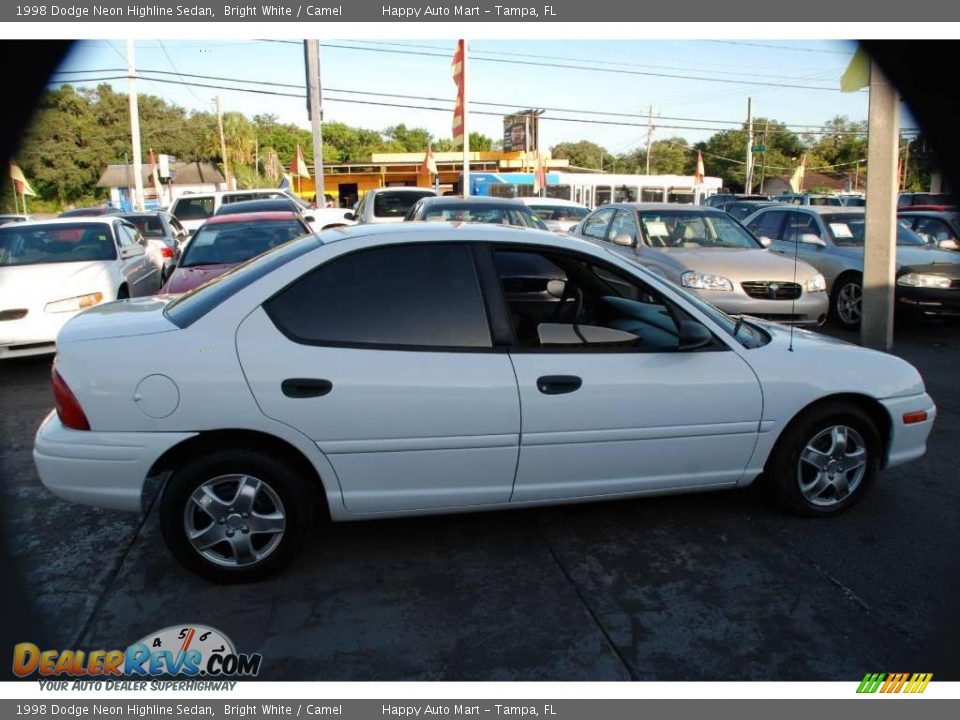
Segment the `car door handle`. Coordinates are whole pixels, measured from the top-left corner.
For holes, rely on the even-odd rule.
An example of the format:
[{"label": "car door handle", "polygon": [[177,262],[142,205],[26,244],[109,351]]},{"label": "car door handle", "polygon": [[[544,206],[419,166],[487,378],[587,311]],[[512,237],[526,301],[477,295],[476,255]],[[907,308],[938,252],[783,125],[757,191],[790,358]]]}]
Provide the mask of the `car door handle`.
[{"label": "car door handle", "polygon": [[332,389],[332,382],[325,379],[303,378],[292,378],[281,381],[281,389],[284,395],[291,398],[303,398],[320,397],[329,393]]},{"label": "car door handle", "polygon": [[554,395],[570,393],[579,389],[583,383],[581,377],[566,375],[554,375],[552,376],[543,376],[537,379],[537,388],[541,393],[549,395]]}]

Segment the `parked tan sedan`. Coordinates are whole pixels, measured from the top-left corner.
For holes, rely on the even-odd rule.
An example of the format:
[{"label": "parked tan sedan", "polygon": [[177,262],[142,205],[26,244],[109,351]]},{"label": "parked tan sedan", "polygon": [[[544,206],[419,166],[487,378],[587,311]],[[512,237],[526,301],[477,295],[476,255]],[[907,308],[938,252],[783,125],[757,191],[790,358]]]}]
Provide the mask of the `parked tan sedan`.
[{"label": "parked tan sedan", "polygon": [[729,314],[745,314],[775,321],[798,324],[823,324],[828,310],[828,297],[823,276],[811,265],[771,253],[742,226],[721,210],[706,207],[645,203],[618,203],[600,207],[585,219],[572,231],[583,238],[612,245],[621,253],[694,293]]}]

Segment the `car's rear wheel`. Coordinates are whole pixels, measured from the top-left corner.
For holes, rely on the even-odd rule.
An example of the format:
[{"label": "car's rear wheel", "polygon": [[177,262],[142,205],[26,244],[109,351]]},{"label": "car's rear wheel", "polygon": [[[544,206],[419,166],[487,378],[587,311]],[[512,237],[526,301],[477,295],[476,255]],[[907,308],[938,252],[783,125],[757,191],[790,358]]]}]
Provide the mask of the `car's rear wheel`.
[{"label": "car's rear wheel", "polygon": [[160,500],[160,519],[163,536],[173,555],[191,571],[216,582],[242,582],[260,579],[282,567],[298,550],[307,533],[312,512],[312,497],[300,476],[281,461],[255,451],[223,449],[194,460],[175,472],[166,485]]},{"label": "car's rear wheel", "polygon": [[880,466],[882,444],[876,423],[858,406],[842,403],[829,403],[814,408],[800,416],[785,430],[771,456],[765,473],[776,500],[787,510],[801,515],[831,515],[841,512],[857,502],[875,478]]},{"label": "car's rear wheel", "polygon": [[833,317],[845,328],[851,330],[859,329],[862,313],[862,280],[857,276],[849,275],[839,280],[833,292],[832,303]]}]

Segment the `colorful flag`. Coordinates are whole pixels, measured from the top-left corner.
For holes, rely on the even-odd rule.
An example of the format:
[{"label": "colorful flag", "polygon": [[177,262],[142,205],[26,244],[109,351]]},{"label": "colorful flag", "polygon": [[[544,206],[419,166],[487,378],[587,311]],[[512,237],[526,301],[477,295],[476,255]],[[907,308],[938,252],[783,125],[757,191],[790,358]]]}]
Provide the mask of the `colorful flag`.
[{"label": "colorful flag", "polygon": [[854,92],[868,86],[871,78],[871,61],[869,56],[862,46],[859,46],[855,52],[849,64],[841,78],[840,84],[842,92]]},{"label": "colorful flag", "polygon": [[457,88],[457,96],[454,111],[452,130],[453,138],[455,140],[463,138],[463,129],[464,97],[465,93],[464,84],[464,40],[458,40],[452,62],[451,67],[452,76]]},{"label": "colorful flag", "polygon": [[534,182],[533,186],[534,192],[539,195],[540,191],[546,188],[547,184],[546,173],[546,167],[541,155],[537,152],[537,156],[534,175]]},{"label": "colorful flag", "polygon": [[805,173],[805,166],[806,156],[804,155],[801,160],[801,162],[794,172],[790,180],[790,185],[793,192],[802,192]]},{"label": "colorful flag", "polygon": [[423,163],[418,174],[425,175],[434,175],[438,174],[437,164],[436,163],[432,152],[432,148],[428,143],[428,146]]},{"label": "colorful flag", "polygon": [[287,173],[282,173],[282,178],[279,185],[278,184],[278,189],[292,191],[293,186],[291,176]]},{"label": "colorful flag", "polygon": [[311,176],[303,155],[299,143],[296,149],[296,154],[290,168],[290,173],[296,176],[306,178],[310,178]]},{"label": "colorful flag", "polygon": [[705,172],[702,154],[699,150],[694,176],[694,181],[695,185],[702,185],[704,180]]},{"label": "colorful flag", "polygon": [[19,195],[24,196],[28,195],[32,196],[36,196],[37,194],[32,188],[20,168],[14,163],[10,163],[10,175],[15,184],[16,190]]}]

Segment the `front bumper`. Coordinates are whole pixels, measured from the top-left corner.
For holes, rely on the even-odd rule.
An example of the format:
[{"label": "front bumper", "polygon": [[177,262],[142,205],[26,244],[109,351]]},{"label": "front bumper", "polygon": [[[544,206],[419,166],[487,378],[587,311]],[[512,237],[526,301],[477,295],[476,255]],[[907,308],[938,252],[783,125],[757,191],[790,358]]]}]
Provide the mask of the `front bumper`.
[{"label": "front bumper", "polygon": [[29,308],[25,317],[15,320],[0,321],[0,359],[55,353],[55,340],[61,328],[81,311],[48,314],[41,306]]},{"label": "front bumper", "polygon": [[776,300],[756,299],[738,290],[728,292],[720,291],[694,290],[700,298],[731,315],[747,315],[776,322],[804,325],[820,325],[825,321],[829,306],[828,292],[811,293],[805,292],[795,300]]},{"label": "front bumper", "polygon": [[943,289],[911,287],[898,285],[896,289],[897,306],[901,309],[910,310],[920,314],[942,316],[960,316],[960,287],[956,288]]},{"label": "front bumper", "polygon": [[145,482],[152,466],[166,451],[184,440],[193,437],[196,433],[142,432],[109,432],[79,431],[65,428],[53,410],[44,420],[36,435],[33,457],[41,481],[46,488],[61,498],[87,505],[134,512],[141,512]]},{"label": "front bumper", "polygon": [[[879,400],[891,417],[891,434],[884,467],[893,467],[921,457],[926,451],[926,441],[931,431],[936,414],[936,405],[927,393]],[[926,421],[906,425],[903,420],[904,413],[911,413],[924,410],[927,414]]]}]

